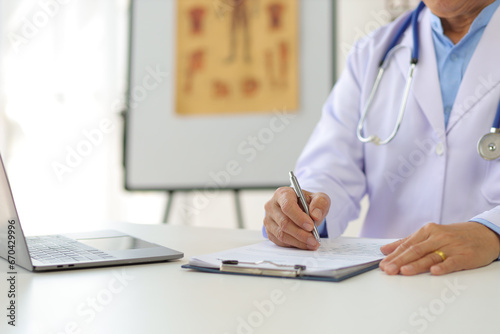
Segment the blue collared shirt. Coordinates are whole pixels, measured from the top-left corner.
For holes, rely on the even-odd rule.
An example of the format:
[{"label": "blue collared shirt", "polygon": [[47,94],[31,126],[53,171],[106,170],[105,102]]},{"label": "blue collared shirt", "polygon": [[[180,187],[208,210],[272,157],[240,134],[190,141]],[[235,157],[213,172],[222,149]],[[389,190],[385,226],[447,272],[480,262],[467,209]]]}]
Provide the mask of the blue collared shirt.
[{"label": "blue collared shirt", "polygon": [[500,5],[500,0],[496,1],[483,9],[473,22],[467,34],[455,45],[444,33],[440,18],[431,13],[431,19],[432,35],[435,49],[443,103],[445,124],[447,126],[451,111],[464,75],[471,58],[480,40],[487,25],[495,12]]}]

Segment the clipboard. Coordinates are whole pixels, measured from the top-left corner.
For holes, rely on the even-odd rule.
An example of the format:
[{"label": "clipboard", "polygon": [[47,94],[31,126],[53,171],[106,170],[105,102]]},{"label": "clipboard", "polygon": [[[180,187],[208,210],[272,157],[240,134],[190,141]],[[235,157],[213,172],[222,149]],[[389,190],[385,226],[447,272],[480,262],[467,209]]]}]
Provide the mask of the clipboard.
[{"label": "clipboard", "polygon": [[340,282],[347,279],[372,270],[378,268],[378,265],[381,260],[377,260],[363,265],[359,265],[355,267],[350,267],[332,270],[330,276],[320,276],[306,275],[302,274],[303,269],[293,268],[289,269],[279,268],[274,269],[264,268],[259,268],[247,267],[239,265],[233,265],[231,266],[223,265],[218,269],[187,264],[180,267],[202,272],[220,274],[233,275],[254,276],[291,279],[297,279],[315,281],[336,282]]},{"label": "clipboard", "polygon": [[393,241],[393,239],[373,239],[340,237],[335,239],[323,239],[320,248],[315,251],[311,251],[280,247],[268,240],[255,244],[215,253],[192,257],[188,263],[181,268],[203,272],[236,275],[244,275],[322,281],[339,282],[377,268],[379,263],[385,256],[379,251],[381,246]]}]

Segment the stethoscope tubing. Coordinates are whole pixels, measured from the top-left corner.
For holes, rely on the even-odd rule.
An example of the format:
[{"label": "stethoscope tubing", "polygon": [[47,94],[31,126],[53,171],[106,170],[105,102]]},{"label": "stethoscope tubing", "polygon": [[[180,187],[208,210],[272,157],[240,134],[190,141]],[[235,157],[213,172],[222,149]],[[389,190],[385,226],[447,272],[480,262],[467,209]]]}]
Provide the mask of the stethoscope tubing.
[{"label": "stethoscope tubing", "polygon": [[[420,13],[426,5],[421,1],[418,6],[404,21],[389,45],[379,65],[379,70],[361,117],[358,123],[356,134],[359,140],[364,143],[368,143],[371,142],[377,145],[384,145],[392,141],[398,132],[405,113],[407,103],[415,69],[419,56],[419,42],[418,19]],[[392,55],[398,48],[398,43],[404,33],[408,28],[412,24],[414,46],[413,47],[408,74],[403,97],[398,114],[397,120],[392,132],[385,140],[381,140],[377,135],[371,135],[367,137],[363,137],[363,127],[374,98],[379,88],[386,67]]]},{"label": "stethoscope tubing", "polygon": [[496,115],[493,123],[492,130],[495,129],[498,131],[494,131],[497,132],[499,131],[497,130],[500,129],[500,101],[499,104],[497,108]]},{"label": "stethoscope tubing", "polygon": [[[392,141],[398,132],[405,113],[410,90],[413,80],[415,69],[419,59],[419,39],[418,18],[421,11],[426,7],[422,0],[417,7],[403,22],[390,43],[380,62],[378,73],[367,101],[357,126],[356,133],[359,140],[363,143],[373,143],[377,145],[384,145]],[[383,141],[376,135],[363,136],[363,128],[368,114],[381,83],[382,79],[391,57],[393,56],[394,52],[398,50],[398,44],[404,33],[409,27],[411,23],[412,27],[413,47],[407,79],[404,90],[403,96],[395,125],[390,135]],[[497,160],[500,156],[500,103],[499,103],[491,130],[478,141],[477,149],[480,156],[486,160]]]}]

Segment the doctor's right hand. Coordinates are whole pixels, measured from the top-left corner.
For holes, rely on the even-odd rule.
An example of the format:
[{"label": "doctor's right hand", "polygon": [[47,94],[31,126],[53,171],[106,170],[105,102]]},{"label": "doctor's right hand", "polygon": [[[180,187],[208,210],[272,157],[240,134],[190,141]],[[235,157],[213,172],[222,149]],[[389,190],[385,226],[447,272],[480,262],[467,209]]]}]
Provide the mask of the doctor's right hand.
[{"label": "doctor's right hand", "polygon": [[329,196],[324,193],[312,193],[307,191],[303,191],[305,197],[308,204],[311,218],[304,212],[299,204],[297,195],[292,187],[283,187],[276,190],[273,196],[265,205],[265,212],[264,225],[269,239],[279,246],[288,247],[294,247],[302,249],[316,250],[319,245],[312,233],[314,223],[317,226],[321,224],[328,213],[331,202]]}]

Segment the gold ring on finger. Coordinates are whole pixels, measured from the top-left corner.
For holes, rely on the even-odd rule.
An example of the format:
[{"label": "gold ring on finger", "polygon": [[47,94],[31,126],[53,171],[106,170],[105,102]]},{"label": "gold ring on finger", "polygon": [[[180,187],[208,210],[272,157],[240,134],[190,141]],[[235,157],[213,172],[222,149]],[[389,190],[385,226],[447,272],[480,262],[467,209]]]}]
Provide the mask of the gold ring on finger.
[{"label": "gold ring on finger", "polygon": [[439,250],[437,250],[433,252],[437,254],[443,259],[441,260],[445,261],[446,257],[446,255],[444,254],[445,253]]}]

